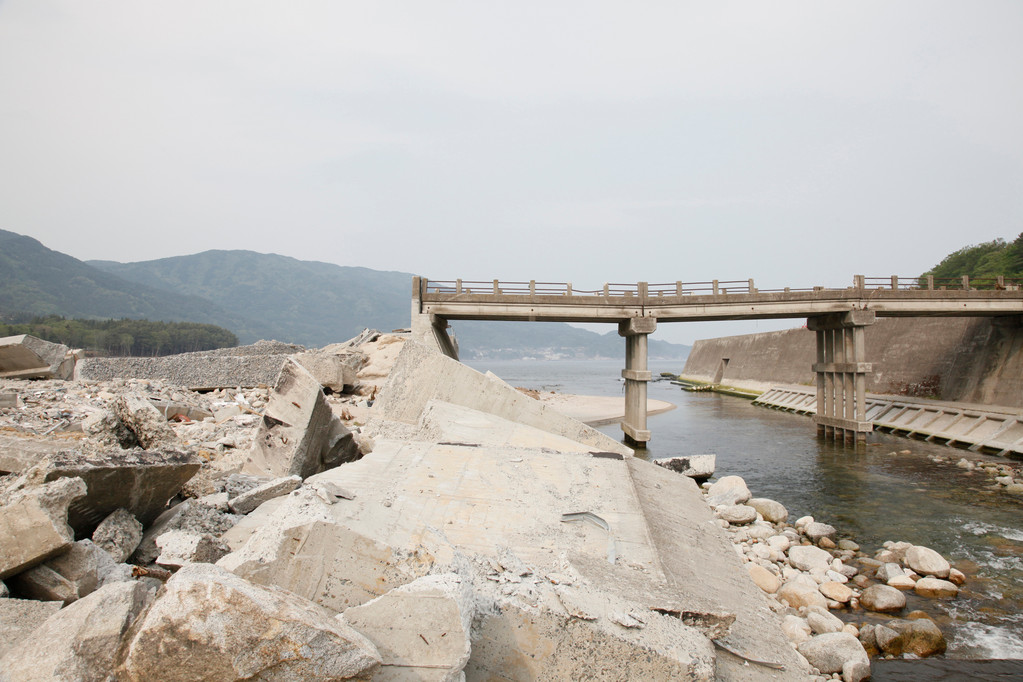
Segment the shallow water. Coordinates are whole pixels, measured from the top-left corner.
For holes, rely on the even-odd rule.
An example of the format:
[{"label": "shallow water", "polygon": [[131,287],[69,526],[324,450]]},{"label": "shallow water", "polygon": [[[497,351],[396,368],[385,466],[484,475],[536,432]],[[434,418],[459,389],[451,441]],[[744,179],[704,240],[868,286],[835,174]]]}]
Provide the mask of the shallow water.
[{"label": "shallow water", "polygon": [[[881,433],[871,435],[867,447],[849,448],[818,439],[810,418],[752,405],[748,400],[707,392],[689,393],[667,382],[651,382],[648,397],[675,403],[678,409],[648,418],[652,439],[643,456],[651,459],[707,453],[717,454],[717,475],[741,475],[755,496],[776,499],[786,506],[794,519],[807,514],[832,525],[871,554],[887,539],[933,547],[969,577],[958,599],[947,601],[923,600],[909,594],[910,608],[923,608],[934,615],[949,639],[949,658],[1023,658],[1023,499],[993,490],[993,480],[985,474],[963,470],[953,464],[960,458],[1003,460]],[[611,396],[622,395],[621,364],[615,361],[474,361],[474,368],[491,371],[515,386],[568,393]],[[616,424],[598,429],[619,440],[622,434]],[[937,453],[954,461],[936,464],[926,457]]]}]

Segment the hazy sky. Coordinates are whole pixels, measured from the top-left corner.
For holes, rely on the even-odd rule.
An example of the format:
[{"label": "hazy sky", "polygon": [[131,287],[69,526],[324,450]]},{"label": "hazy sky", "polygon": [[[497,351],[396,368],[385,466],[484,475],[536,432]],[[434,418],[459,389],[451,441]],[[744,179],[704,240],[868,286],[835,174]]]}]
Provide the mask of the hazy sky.
[{"label": "hazy sky", "polygon": [[[1023,232],[1023,1],[829,2],[460,2],[0,0],[0,225],[81,259],[144,260],[216,249],[245,249],[447,279],[571,281],[584,288],[609,283],[754,279],[762,288],[850,285],[853,274],[915,276],[958,247]],[[670,340],[778,328],[778,323],[663,326],[658,336]]]}]

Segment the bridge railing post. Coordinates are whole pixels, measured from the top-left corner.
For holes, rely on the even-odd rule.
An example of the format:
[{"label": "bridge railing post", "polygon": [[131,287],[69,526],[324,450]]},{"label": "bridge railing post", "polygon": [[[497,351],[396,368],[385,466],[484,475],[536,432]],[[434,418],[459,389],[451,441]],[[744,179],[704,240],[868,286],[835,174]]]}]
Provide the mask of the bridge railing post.
[{"label": "bridge railing post", "polygon": [[680,281],[676,281],[676,296],[680,297],[683,295],[683,291],[682,282]]},{"label": "bridge railing post", "polygon": [[496,296],[497,295],[501,293],[499,286],[499,280],[494,278],[493,283],[493,292]]},{"label": "bridge railing post", "polygon": [[970,285],[969,276],[967,275],[963,275],[962,278],[962,286],[963,290],[970,290]]},{"label": "bridge railing post", "polygon": [[567,281],[566,286],[566,291],[565,295],[567,296],[571,296],[573,291],[572,283]]},{"label": "bridge railing post", "polygon": [[897,290],[899,285],[899,283],[898,285],[899,280],[898,276],[893,275],[892,277],[891,275],[891,289],[893,290]]},{"label": "bridge railing post", "polygon": [[748,289],[750,294],[754,294],[758,292],[757,291],[754,284],[754,281],[751,277],[748,281]]},{"label": "bridge railing post", "polygon": [[719,281],[715,279],[715,280],[712,281],[712,289],[713,295],[718,295],[719,293]]},{"label": "bridge railing post", "polygon": [[999,290],[1005,290],[1004,275],[998,275],[996,278],[996,288]]},{"label": "bridge railing post", "polygon": [[530,296],[535,296],[535,280],[530,280],[529,285]]},{"label": "bridge railing post", "polygon": [[603,294],[606,299],[609,295],[609,284],[604,282],[603,287]]},{"label": "bridge railing post", "polygon": [[462,280],[457,278],[456,283],[456,294],[461,294],[462,292]]},{"label": "bridge railing post", "polygon": [[926,276],[927,288],[929,290],[933,290],[934,288],[934,276],[932,275],[928,275]]},{"label": "bridge railing post", "polygon": [[639,300],[641,304],[645,304],[647,302],[648,294],[648,282],[637,282],[637,293]]},{"label": "bridge railing post", "polygon": [[854,289],[861,290],[865,289],[865,276],[861,275],[854,275]]}]

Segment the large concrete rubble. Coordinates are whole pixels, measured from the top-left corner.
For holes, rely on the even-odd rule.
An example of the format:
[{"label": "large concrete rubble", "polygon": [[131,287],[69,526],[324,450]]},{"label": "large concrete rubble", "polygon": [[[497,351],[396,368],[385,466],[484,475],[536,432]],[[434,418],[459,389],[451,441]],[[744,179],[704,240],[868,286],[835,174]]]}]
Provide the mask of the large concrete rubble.
[{"label": "large concrete rubble", "polygon": [[805,680],[814,672],[783,634],[781,618],[749,575],[694,481],[634,457],[624,445],[522,394],[493,375],[483,375],[399,335],[368,332],[349,342],[314,351],[274,345],[275,375],[229,377],[232,353],[190,354],[158,363],[80,363],[77,381],[0,381],[0,390],[18,394],[16,404],[0,408],[0,465],[10,474],[0,479],[0,634],[0,680],[341,680],[555,680],[584,679]]}]

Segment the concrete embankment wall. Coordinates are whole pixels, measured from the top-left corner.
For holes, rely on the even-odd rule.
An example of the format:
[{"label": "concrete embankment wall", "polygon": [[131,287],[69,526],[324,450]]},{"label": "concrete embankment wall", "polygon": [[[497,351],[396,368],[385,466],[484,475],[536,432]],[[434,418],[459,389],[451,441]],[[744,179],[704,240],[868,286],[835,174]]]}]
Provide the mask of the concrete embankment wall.
[{"label": "concrete embankment wall", "polygon": [[[1023,327],[1017,318],[880,318],[865,330],[866,359],[874,368],[867,376],[869,392],[1011,407],[1023,407]],[[814,332],[802,328],[783,331],[696,341],[681,375],[697,380],[763,389],[778,383],[816,385],[812,365],[816,357]]]}]

